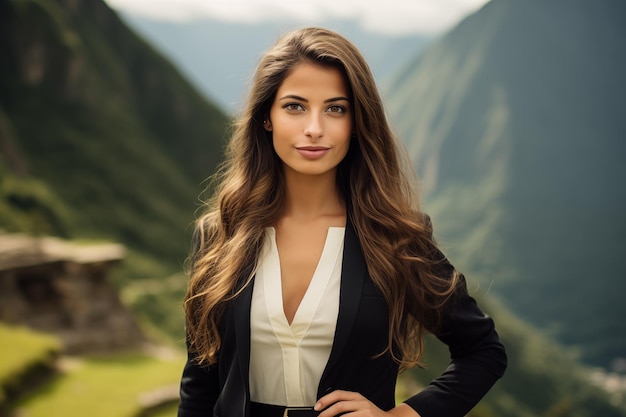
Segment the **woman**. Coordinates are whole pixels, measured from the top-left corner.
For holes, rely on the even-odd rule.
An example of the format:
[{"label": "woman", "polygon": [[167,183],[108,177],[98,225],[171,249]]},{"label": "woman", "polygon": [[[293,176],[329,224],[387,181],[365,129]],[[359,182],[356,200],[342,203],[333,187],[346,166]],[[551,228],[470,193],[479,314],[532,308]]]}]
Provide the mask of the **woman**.
[{"label": "woman", "polygon": [[[335,32],[309,27],[286,35],[263,57],[257,69],[247,105],[234,130],[227,152],[226,163],[218,178],[215,196],[197,223],[189,289],[185,301],[189,358],[182,375],[179,417],[212,416],[380,416],[464,416],[503,374],[507,358],[490,318],[482,313],[468,294],[463,277],[455,271],[433,241],[430,220],[416,207],[407,175],[402,168],[399,147],[390,131],[371,72],[357,48]],[[417,394],[395,407],[394,392],[398,371],[419,364],[424,332],[432,332],[450,347],[452,361],[446,372]]]}]

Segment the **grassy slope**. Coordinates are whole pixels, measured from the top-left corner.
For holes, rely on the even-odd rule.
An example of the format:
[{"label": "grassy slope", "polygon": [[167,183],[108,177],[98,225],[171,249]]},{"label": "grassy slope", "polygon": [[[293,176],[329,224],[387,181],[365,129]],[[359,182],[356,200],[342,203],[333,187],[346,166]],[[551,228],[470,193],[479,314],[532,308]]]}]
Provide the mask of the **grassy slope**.
[{"label": "grassy slope", "polygon": [[177,414],[177,406],[172,406],[168,407],[150,414],[149,413],[149,417],[175,417]]},{"label": "grassy slope", "polygon": [[25,328],[10,326],[0,323],[0,361],[0,405],[7,400],[7,390],[13,390],[17,388],[30,371],[44,367],[50,367],[52,359],[60,352],[60,342],[53,336],[41,334]]},{"label": "grassy slope", "polygon": [[178,384],[183,364],[183,358],[160,359],[136,354],[130,354],[101,358],[89,357],[80,359],[71,367],[65,371],[50,384],[36,392],[30,397],[18,403],[14,411],[33,417],[61,416],[66,417],[134,417],[143,409],[140,400],[141,394],[166,386]]}]

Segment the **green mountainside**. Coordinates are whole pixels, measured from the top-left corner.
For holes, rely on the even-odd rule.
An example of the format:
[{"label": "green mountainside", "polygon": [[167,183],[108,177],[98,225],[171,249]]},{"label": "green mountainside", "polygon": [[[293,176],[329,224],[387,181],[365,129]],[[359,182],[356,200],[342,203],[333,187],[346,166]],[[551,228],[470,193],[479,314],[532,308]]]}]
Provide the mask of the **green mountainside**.
[{"label": "green mountainside", "polygon": [[389,109],[398,132],[405,142],[422,180],[425,208],[436,221],[439,238],[459,268],[482,280],[482,289],[498,294],[508,307],[565,344],[576,348],[585,362],[609,368],[626,356],[626,333],[624,329],[626,283],[622,263],[626,249],[626,188],[622,185],[626,174],[626,119],[625,115],[626,70],[626,3],[619,0],[493,0],[410,63],[388,87]]},{"label": "green mountainside", "polygon": [[0,204],[0,228],[85,238],[108,239],[124,242],[133,251],[166,264],[171,271],[178,270],[186,254],[191,223],[202,181],[212,173],[221,158],[224,132],[228,122],[223,112],[198,94],[173,66],[127,28],[102,0],[65,1],[45,0],[11,0],[0,3],[0,186],[3,198]]}]

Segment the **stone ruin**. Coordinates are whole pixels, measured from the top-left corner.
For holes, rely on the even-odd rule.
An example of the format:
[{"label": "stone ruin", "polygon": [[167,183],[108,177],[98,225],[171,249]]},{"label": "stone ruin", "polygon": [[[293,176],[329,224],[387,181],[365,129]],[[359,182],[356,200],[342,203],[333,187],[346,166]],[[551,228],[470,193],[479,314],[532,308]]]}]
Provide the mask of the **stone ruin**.
[{"label": "stone ruin", "polygon": [[67,353],[101,352],[136,347],[146,341],[133,316],[120,301],[117,290],[107,279],[108,271],[123,259],[125,252],[124,247],[118,244],[78,245],[52,237],[35,237],[18,234],[5,234],[0,231],[0,321],[12,324],[24,325],[40,331],[56,334],[61,340]]}]

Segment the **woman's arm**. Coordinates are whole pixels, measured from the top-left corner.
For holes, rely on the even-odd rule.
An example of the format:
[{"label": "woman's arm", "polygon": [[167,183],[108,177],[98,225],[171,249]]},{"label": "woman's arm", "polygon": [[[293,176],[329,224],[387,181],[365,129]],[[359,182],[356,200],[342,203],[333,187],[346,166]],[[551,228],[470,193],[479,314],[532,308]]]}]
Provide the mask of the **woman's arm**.
[{"label": "woman's arm", "polygon": [[422,417],[450,416],[463,416],[473,408],[503,374],[507,365],[505,349],[498,337],[493,320],[482,312],[468,292],[463,276],[460,275],[461,283],[446,312],[440,330],[434,332],[437,337],[448,346],[451,360],[447,370],[439,377],[434,380],[422,391],[404,402],[412,408]]},{"label": "woman's arm", "polygon": [[188,349],[188,358],[183,371],[180,386],[180,400],[178,410],[178,417],[211,417],[213,414],[213,409],[219,394],[218,364],[215,364],[207,367],[199,366],[195,360],[195,355]]},{"label": "woman's arm", "polygon": [[507,360],[504,348],[497,335],[493,321],[479,309],[474,299],[468,295],[464,279],[461,275],[459,287],[445,314],[440,331],[435,332],[438,338],[448,345],[451,357],[450,365],[442,375],[434,380],[423,390],[387,412],[383,411],[366,398],[357,392],[336,390],[320,398],[314,409],[321,411],[320,417],[332,417],[346,413],[356,416],[431,417],[461,417],[466,415],[481,399],[504,372]]},{"label": "woman's arm", "polygon": [[[429,330],[449,347],[451,361],[444,374],[433,380],[424,390],[404,401],[422,417],[463,416],[480,401],[498,379],[503,375],[507,365],[507,358],[505,349],[496,332],[493,320],[481,311],[476,302],[468,293],[466,281],[463,275],[459,273],[459,281],[455,293],[444,308],[442,324],[437,328]],[[438,262],[436,275],[442,277],[452,277],[456,270],[435,244],[431,249],[431,257]],[[430,217],[424,213],[428,233],[432,234],[433,230]]]}]

